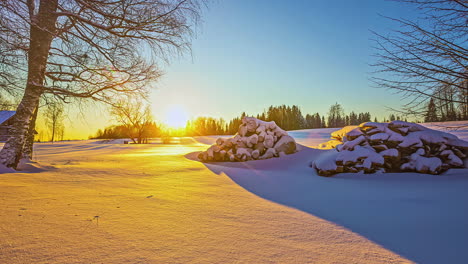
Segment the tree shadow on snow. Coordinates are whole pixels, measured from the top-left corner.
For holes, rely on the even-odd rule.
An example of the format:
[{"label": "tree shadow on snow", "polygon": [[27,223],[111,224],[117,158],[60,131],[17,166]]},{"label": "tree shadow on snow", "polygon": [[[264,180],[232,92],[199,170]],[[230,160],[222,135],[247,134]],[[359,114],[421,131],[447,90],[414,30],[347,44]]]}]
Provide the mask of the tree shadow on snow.
[{"label": "tree shadow on snow", "polygon": [[[468,258],[468,223],[468,169],[451,170],[440,176],[413,173],[363,174],[341,174],[330,178],[320,177],[310,166],[310,162],[326,151],[302,146],[302,150],[297,153],[280,158],[266,160],[235,163],[227,162],[203,163],[206,167],[216,174],[225,174],[242,187],[258,196],[280,204],[295,208],[345,227],[363,236],[400,255],[418,263],[465,263]],[[197,153],[190,153],[186,157],[195,161]]]},{"label": "tree shadow on snow", "polygon": [[43,165],[39,163],[33,161],[22,159],[20,161],[16,170],[0,165],[0,174],[11,173],[40,173],[46,171],[56,170],[57,168],[53,166],[45,165]]}]

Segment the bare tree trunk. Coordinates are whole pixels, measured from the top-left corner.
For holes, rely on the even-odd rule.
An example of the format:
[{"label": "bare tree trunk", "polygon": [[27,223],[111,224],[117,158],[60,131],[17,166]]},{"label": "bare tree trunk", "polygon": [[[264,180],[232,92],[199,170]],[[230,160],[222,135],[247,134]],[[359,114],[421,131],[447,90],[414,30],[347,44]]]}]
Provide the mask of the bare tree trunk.
[{"label": "bare tree trunk", "polygon": [[38,107],[36,107],[32,118],[29,125],[28,135],[27,136],[23,151],[23,158],[30,160],[32,160],[33,156],[33,148],[35,133],[35,126],[38,113]]},{"label": "bare tree trunk", "polygon": [[51,142],[53,143],[55,138],[56,122],[54,119],[52,126],[52,130],[51,134],[52,132],[51,138]]},{"label": "bare tree trunk", "polygon": [[142,135],[141,128],[138,128],[138,144],[142,144]]},{"label": "bare tree trunk", "polygon": [[[29,126],[35,110],[38,106],[40,98],[43,93],[43,88],[45,77],[45,73],[50,47],[55,29],[55,25],[57,18],[55,14],[58,4],[58,0],[41,0],[37,15],[31,13],[30,42],[28,54],[28,73],[27,82],[24,94],[15,114],[11,131],[11,135],[0,152],[0,163],[15,169],[20,161],[28,132]],[[28,1],[29,7],[34,7],[34,1]],[[33,9],[29,12],[35,12]]]},{"label": "bare tree trunk", "polygon": [[461,98],[459,99],[465,103],[459,105],[460,109],[460,114],[461,120],[466,120],[468,116],[468,80],[464,79],[466,80],[462,80],[462,86],[467,89],[466,93],[463,89],[459,89],[458,92],[458,96]]},{"label": "bare tree trunk", "polygon": [[11,130],[11,135],[6,142],[3,148],[0,152],[0,162],[8,167],[16,168],[19,161],[22,156],[22,152],[24,147],[29,127],[34,110],[37,107],[42,91],[36,87],[32,87],[28,84],[26,88],[25,93],[21,102],[18,107],[16,112]]}]

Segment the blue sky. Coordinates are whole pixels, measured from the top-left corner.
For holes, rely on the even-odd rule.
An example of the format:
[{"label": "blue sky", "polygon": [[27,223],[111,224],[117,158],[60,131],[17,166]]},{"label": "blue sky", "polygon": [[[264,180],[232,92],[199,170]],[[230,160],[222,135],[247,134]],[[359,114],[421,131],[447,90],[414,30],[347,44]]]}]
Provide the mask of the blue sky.
[{"label": "blue sky", "polygon": [[175,104],[183,106],[190,116],[211,116],[229,119],[244,112],[256,114],[270,105],[291,104],[299,105],[304,113],[315,112],[326,114],[330,105],[337,102],[342,104],[346,112],[355,111],[368,111],[379,117],[388,116],[391,112],[384,107],[398,108],[401,104],[400,96],[385,90],[373,88],[368,79],[373,70],[369,65],[373,60],[372,37],[371,29],[384,34],[397,25],[378,15],[409,18],[415,15],[415,11],[405,4],[382,0],[337,0],[333,1],[317,0],[296,0],[292,1],[266,0],[228,0],[211,3],[203,15],[203,22],[193,42],[192,54],[172,61],[171,65],[165,67],[166,74],[158,84],[151,98],[156,117],[164,116],[168,108]]},{"label": "blue sky", "polygon": [[[289,1],[269,0],[221,0],[212,2],[203,14],[203,22],[197,30],[197,37],[193,40],[192,53],[172,60],[170,65],[161,65],[166,73],[156,85],[150,98],[155,118],[163,121],[167,115],[181,108],[190,119],[199,116],[223,117],[227,121],[244,111],[251,114],[258,114],[271,105],[299,105],[304,113],[319,113],[325,116],[331,104],[341,103],[346,112],[369,112],[380,119],[392,113],[386,107],[399,108],[402,104],[400,96],[386,90],[373,88],[368,80],[373,69],[369,65],[373,60],[372,37],[371,30],[384,34],[398,26],[381,16],[411,18],[417,16],[415,10],[405,4],[383,0],[293,0]],[[83,124],[71,123],[76,128],[68,131],[80,131],[79,135],[70,133],[69,138],[79,138],[94,134],[97,130],[113,123],[107,115],[103,115],[104,107],[96,107],[87,110],[86,119],[81,118]]]}]

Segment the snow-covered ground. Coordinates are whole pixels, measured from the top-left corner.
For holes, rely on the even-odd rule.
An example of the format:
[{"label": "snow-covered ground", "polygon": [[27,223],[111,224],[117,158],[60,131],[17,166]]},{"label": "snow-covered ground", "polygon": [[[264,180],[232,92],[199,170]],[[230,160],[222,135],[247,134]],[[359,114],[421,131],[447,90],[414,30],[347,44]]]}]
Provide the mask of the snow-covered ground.
[{"label": "snow-covered ground", "polygon": [[[330,151],[310,148],[328,140],[329,133],[337,129],[314,129],[289,132],[303,146],[300,152],[281,158],[240,163],[216,163],[204,164],[193,160],[197,151],[205,150],[217,137],[178,138],[173,144],[124,145],[95,140],[36,144],[36,164],[29,164],[25,172],[0,174],[0,263],[409,263],[466,263],[468,240],[468,169],[453,169],[439,176],[412,173],[363,175],[341,174],[331,178],[319,177],[309,165],[311,161]],[[450,132],[468,141],[468,128],[449,128]],[[428,124],[430,128],[442,129],[439,124]],[[449,126],[462,125],[453,121]]]}]

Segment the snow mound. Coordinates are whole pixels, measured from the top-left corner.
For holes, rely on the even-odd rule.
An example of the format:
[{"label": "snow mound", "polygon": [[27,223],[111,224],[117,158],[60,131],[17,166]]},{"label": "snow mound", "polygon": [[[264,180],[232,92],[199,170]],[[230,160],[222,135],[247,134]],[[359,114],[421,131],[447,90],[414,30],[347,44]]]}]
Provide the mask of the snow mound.
[{"label": "snow mound", "polygon": [[313,165],[320,176],[330,176],[337,173],[348,172],[354,173],[359,172],[369,173],[382,172],[396,172],[407,171],[434,174],[439,174],[450,168],[460,168],[464,167],[463,159],[467,158],[468,142],[460,139],[456,135],[430,129],[418,124],[400,121],[393,121],[389,123],[381,123],[371,122],[363,123],[359,126],[348,126],[331,134],[332,140],[319,146],[323,148],[335,148],[332,152],[316,160]]},{"label": "snow mound", "polygon": [[230,138],[218,138],[215,143],[206,150],[198,154],[198,159],[202,161],[237,161],[260,160],[291,154],[297,151],[296,141],[290,136],[273,121],[267,122],[251,117],[244,117],[240,126],[237,134]]}]

